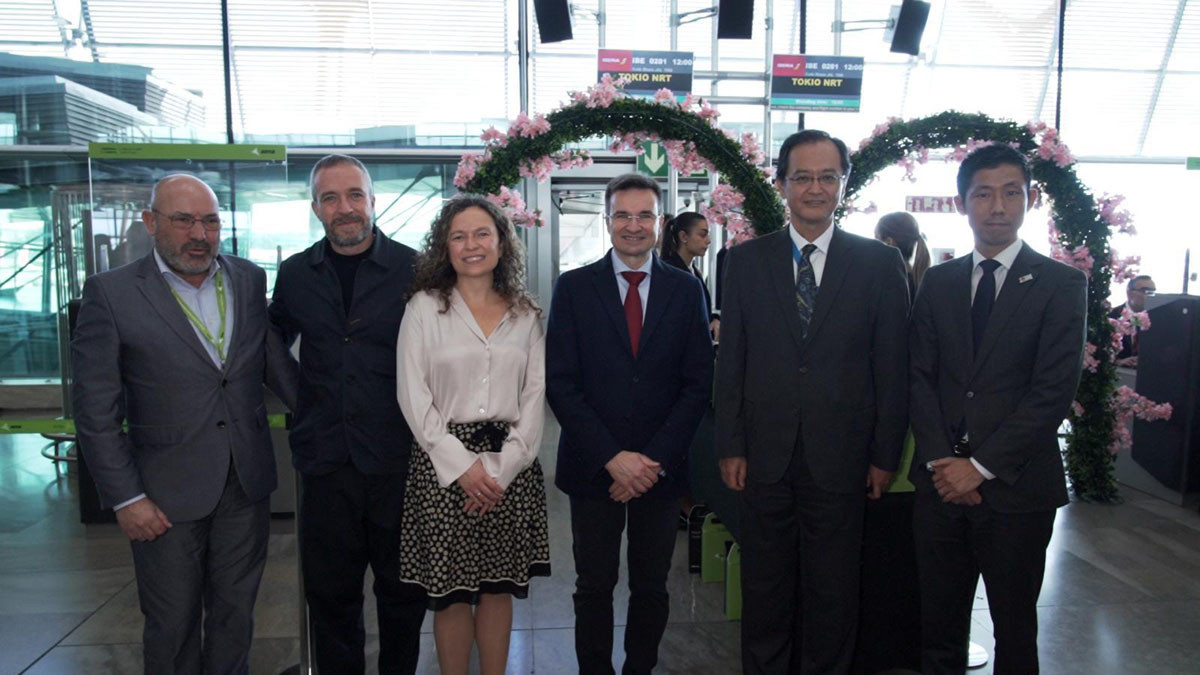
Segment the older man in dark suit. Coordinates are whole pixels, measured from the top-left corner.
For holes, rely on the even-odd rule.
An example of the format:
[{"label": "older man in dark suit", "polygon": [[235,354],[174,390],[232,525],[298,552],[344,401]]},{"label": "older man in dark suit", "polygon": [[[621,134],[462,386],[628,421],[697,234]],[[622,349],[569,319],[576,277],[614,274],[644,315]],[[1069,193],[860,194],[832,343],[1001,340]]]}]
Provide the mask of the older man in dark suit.
[{"label": "older man in dark suit", "polygon": [[716,449],[724,482],[740,494],[743,606],[742,635],[743,666],[746,673],[845,672],[850,667],[858,612],[859,555],[866,490],[877,499],[897,470],[907,425],[907,317],[909,296],[904,264],[895,247],[847,233],[832,225],[851,167],[845,144],[823,132],[809,129],[784,140],[775,181],[789,208],[791,222],[784,230],[735,246],[728,255],[722,311],[722,333],[717,382]]},{"label": "older man in dark suit", "polygon": [[964,160],[958,174],[957,209],[966,215],[976,243],[972,253],[928,270],[915,301],[911,326],[911,416],[917,449],[910,476],[918,491],[914,522],[922,600],[922,671],[928,675],[965,672],[973,595],[981,573],[985,582],[996,640],[995,673],[1037,673],[1037,605],[1056,509],[1068,501],[1057,433],[1073,399],[1081,372],[1085,325],[1087,280],[1080,271],[1034,252],[1016,236],[1025,214],[1037,198],[1025,157],[1005,144],[982,147]]},{"label": "older man in dark suit", "polygon": [[207,185],[190,175],[172,175],[158,182],[142,221],[154,239],[154,251],[139,261],[87,279],[72,347],[74,410],[79,442],[105,504],[114,507],[120,528],[131,540],[144,626],[144,664],[146,673],[248,673],[254,602],[266,559],[269,518],[268,495],[276,487],[276,468],[266,421],[263,392],[264,372],[273,388],[290,407],[295,401],[295,365],[267,323],[264,270],[245,260],[217,253],[221,222],[217,197]]},{"label": "older man in dark suit", "polygon": [[652,253],[662,219],[661,192],[656,181],[633,173],[613,178],[606,190],[605,207],[612,248],[602,260],[560,276],[554,292],[547,333],[547,398],[562,428],[558,451],[555,485],[570,496],[573,546],[577,576],[575,595],[575,646],[581,673],[610,673],[613,632],[612,592],[617,581],[622,533],[628,523],[628,569],[631,594],[625,636],[624,673],[649,673],[657,663],[657,649],[669,617],[666,582],[677,533],[678,498],[687,488],[690,444],[709,400],[712,378],[712,350],[703,291],[696,277],[660,262]]}]

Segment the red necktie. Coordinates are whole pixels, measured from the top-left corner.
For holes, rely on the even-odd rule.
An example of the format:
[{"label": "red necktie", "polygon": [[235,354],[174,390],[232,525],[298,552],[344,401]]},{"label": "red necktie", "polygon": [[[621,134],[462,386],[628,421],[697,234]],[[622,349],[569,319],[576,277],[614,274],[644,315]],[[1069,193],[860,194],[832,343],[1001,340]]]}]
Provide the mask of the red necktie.
[{"label": "red necktie", "polygon": [[629,288],[625,296],[624,309],[631,342],[632,353],[636,358],[640,341],[642,325],[642,306],[638,286],[648,274],[644,272],[625,271],[620,274],[629,282]]}]

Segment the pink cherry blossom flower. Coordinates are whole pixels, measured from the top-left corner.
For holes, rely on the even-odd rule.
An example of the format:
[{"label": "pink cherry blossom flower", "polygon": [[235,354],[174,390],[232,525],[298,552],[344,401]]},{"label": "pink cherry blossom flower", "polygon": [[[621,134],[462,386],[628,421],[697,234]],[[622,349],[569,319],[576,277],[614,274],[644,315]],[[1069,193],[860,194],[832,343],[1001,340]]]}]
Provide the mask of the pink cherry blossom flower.
[{"label": "pink cherry blossom flower", "polygon": [[1101,217],[1111,228],[1116,228],[1117,232],[1124,234],[1136,234],[1136,229],[1132,222],[1132,217],[1128,210],[1119,207],[1126,198],[1122,195],[1111,195],[1106,193],[1095,200]]},{"label": "pink cherry blossom flower", "polygon": [[468,183],[473,179],[479,166],[486,157],[486,153],[482,154],[470,153],[464,153],[461,158],[455,174],[454,185],[460,189],[465,188]]},{"label": "pink cherry blossom flower", "polygon": [[661,88],[656,91],[653,98],[654,102],[661,104],[675,104],[675,97],[672,91],[667,88]]},{"label": "pink cherry blossom flower", "polygon": [[508,137],[505,133],[500,131],[493,126],[491,126],[482,133],[480,137],[486,145],[493,145],[503,147],[507,142]]}]

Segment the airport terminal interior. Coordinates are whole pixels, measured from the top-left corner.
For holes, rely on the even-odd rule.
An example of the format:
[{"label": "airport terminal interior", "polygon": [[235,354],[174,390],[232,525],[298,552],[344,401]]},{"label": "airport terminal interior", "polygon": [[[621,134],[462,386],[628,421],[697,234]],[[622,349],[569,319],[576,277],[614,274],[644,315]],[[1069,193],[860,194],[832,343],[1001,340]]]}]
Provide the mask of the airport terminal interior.
[{"label": "airport terminal interior", "polygon": [[[904,211],[916,217],[935,265],[972,252],[972,232],[954,206],[959,161],[984,140],[957,132],[965,126],[1019,140],[1043,189],[1019,233],[1029,247],[1087,271],[1095,303],[1122,306],[1136,279],[1153,278],[1138,361],[1100,367],[1109,415],[1099,453],[1078,461],[1081,434],[1066,422],[1061,430],[1065,467],[1098,461],[1100,484],[1072,485],[1071,503],[1057,511],[1037,613],[1041,670],[1048,673],[1195,673],[1200,656],[1200,232],[1188,199],[1200,186],[1200,3],[1186,0],[571,0],[307,0],[0,0],[0,673],[133,673],[142,671],[142,620],[129,541],[100,504],[74,440],[70,340],[85,280],[149,255],[154,243],[141,222],[155,181],[174,173],[190,173],[211,185],[221,206],[220,250],[261,266],[269,296],[282,262],[326,236],[312,206],[309,171],[322,156],[339,152],[360,159],[373,178],[375,223],[383,235],[419,250],[439,210],[510,137],[537,136],[540,117],[570,108],[600,114],[614,97],[656,104],[725,133],[742,152],[732,160],[693,156],[666,133],[632,143],[598,131],[564,139],[506,182],[527,254],[526,288],[547,310],[559,275],[599,260],[610,247],[603,189],[612,177],[635,170],[661,182],[666,212],[699,211],[713,223],[712,242],[695,266],[712,292],[718,291],[718,252],[754,234],[750,202],[731,201],[724,161],[772,167],[785,138],[801,129],[824,129],[861,156],[853,197],[838,212],[838,227],[870,238],[882,214]],[[268,401],[280,486],[272,496],[268,556],[256,609],[250,673],[312,672],[295,537],[296,484],[282,402]],[[679,528],[669,577],[670,613],[655,673],[740,673],[740,592],[729,590],[728,549],[718,542],[716,577],[689,568],[692,541],[710,533],[699,522]],[[560,426],[548,407],[539,456],[546,476],[552,575],[532,580],[528,599],[515,601],[508,673],[576,673],[572,595],[575,579],[568,497],[553,486]],[[718,493],[710,410],[694,442],[712,480],[696,494],[728,509],[734,498]],[[972,611],[971,640],[991,656],[995,637],[982,583]],[[624,570],[616,591],[614,665],[620,669],[628,592]],[[423,626],[419,672],[439,672],[430,615]],[[379,641],[367,578],[367,672],[375,672]],[[1094,217],[1082,226],[1062,215],[1068,189]],[[775,194],[769,173],[752,173],[767,195]],[[1146,409],[1171,402],[1170,419],[1158,419]],[[992,673],[989,659],[968,672]],[[799,64],[803,77],[780,75]]]}]

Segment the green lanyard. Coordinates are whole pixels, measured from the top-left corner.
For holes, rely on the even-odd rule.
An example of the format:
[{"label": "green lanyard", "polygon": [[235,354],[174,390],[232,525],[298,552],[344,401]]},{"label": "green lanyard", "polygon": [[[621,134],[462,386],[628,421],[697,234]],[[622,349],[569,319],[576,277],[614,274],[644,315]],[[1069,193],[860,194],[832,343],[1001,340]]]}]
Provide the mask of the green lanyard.
[{"label": "green lanyard", "polygon": [[185,302],[175,289],[168,284],[170,290],[188,319],[201,334],[206,341],[215,348],[221,361],[225,361],[226,300],[224,286],[221,272],[219,268],[215,275],[215,281],[218,309],[220,320],[219,335],[215,340],[205,324]]}]

